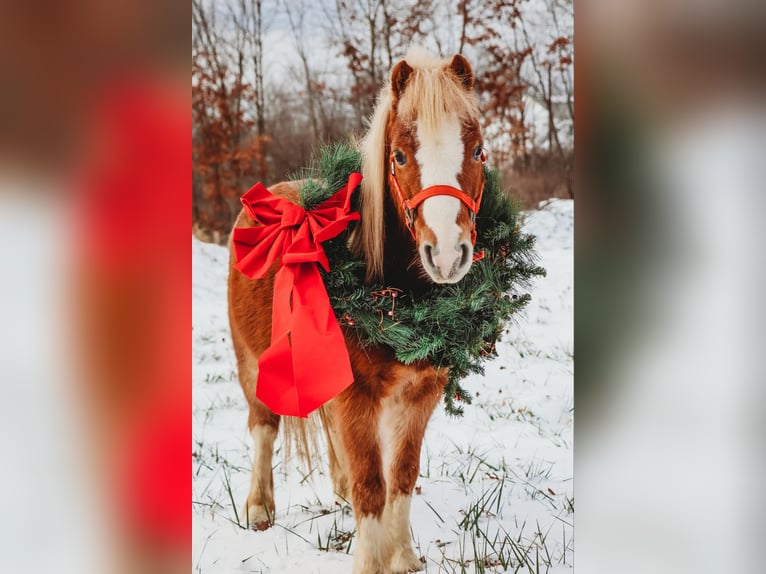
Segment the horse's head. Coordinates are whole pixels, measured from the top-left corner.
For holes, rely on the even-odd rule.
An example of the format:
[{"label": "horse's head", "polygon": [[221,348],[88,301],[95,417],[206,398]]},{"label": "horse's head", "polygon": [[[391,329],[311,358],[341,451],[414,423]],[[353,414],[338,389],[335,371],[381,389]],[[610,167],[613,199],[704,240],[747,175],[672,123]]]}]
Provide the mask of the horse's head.
[{"label": "horse's head", "polygon": [[[478,117],[478,109],[473,90],[473,72],[464,56],[458,55],[449,60],[439,60],[420,51],[411,52],[392,69],[390,84],[383,92],[363,148],[365,177],[368,181],[363,202],[367,208],[375,194],[388,193],[402,222],[401,228],[406,228],[414,241],[420,263],[430,279],[437,283],[456,283],[469,271],[473,258],[474,222],[483,187],[483,163],[485,156]],[[382,211],[375,215],[362,213],[368,220],[373,217],[382,218]],[[368,255],[368,265],[376,264]]]}]

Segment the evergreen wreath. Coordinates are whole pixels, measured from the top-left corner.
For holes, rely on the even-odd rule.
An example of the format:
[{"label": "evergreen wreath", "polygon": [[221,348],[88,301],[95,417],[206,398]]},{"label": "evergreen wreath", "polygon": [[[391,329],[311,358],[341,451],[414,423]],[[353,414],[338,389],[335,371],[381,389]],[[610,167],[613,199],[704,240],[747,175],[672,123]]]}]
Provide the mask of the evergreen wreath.
[{"label": "evergreen wreath", "polygon": [[[452,415],[463,415],[463,409],[456,401],[471,404],[471,396],[459,383],[469,373],[484,373],[483,362],[497,356],[495,344],[501,338],[505,323],[531,300],[530,294],[516,292],[529,288],[532,278],[545,275],[545,270],[535,264],[534,236],[519,232],[518,211],[511,200],[500,190],[498,172],[485,166],[485,188],[477,220],[477,238],[475,250],[485,250],[485,257],[473,263],[467,275],[456,284],[433,285],[421,293],[403,292],[395,286],[364,283],[365,262],[351,253],[347,247],[348,231],[323,244],[330,263],[330,272],[321,271],[336,318],[345,331],[355,333],[363,346],[385,345],[394,350],[397,359],[406,364],[425,359],[437,367],[449,367],[448,382],[444,390],[445,410]],[[299,192],[301,207],[309,209],[320,204],[345,185],[351,172],[361,172],[360,152],[349,143],[321,146],[309,167],[294,178],[306,180]]]}]

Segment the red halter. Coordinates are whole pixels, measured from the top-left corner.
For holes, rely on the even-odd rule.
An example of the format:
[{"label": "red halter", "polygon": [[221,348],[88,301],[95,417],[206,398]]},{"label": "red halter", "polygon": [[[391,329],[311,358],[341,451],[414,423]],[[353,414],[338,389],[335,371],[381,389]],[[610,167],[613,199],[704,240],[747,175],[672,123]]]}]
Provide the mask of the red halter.
[{"label": "red halter", "polygon": [[[414,239],[416,238],[414,226],[415,216],[415,209],[428,198],[444,195],[454,197],[461,201],[469,209],[471,224],[471,241],[475,246],[476,238],[476,216],[479,210],[483,193],[484,183],[483,175],[478,197],[474,200],[461,190],[451,186],[443,185],[430,186],[422,190],[409,199],[405,199],[395,175],[394,161],[392,159],[389,177],[391,186],[395,191],[401,203],[407,227]],[[483,258],[485,252],[474,253],[474,261]],[[482,151],[481,160],[483,164],[486,160],[486,152]]]}]

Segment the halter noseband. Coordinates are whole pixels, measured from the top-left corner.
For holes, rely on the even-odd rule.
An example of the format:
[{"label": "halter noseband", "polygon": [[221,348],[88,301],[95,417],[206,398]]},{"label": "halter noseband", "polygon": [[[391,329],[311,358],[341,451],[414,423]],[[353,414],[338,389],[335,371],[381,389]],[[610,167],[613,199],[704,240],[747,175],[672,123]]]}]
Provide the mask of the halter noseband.
[{"label": "halter noseband", "polygon": [[[484,180],[483,176],[478,196],[475,201],[460,189],[446,185],[437,185],[428,187],[422,190],[409,199],[405,199],[397,180],[395,172],[394,161],[392,159],[389,177],[391,184],[399,199],[405,216],[406,225],[413,239],[416,239],[414,225],[416,208],[427,199],[437,196],[449,196],[457,198],[468,208],[471,224],[471,241],[475,246],[476,238],[476,216],[479,210],[484,188]],[[483,251],[474,255],[474,262],[484,256]],[[486,160],[486,152],[482,151],[481,160],[483,164]]]}]

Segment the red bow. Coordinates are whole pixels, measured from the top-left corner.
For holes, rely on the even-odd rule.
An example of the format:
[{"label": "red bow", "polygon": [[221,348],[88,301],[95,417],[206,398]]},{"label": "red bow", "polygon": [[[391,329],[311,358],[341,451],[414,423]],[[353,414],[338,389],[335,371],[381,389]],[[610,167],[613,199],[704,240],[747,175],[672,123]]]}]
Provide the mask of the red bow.
[{"label": "red bow", "polygon": [[272,329],[271,346],[260,356],[256,396],[277,414],[303,417],[333,398],[354,381],[345,340],[333,312],[317,263],[329,272],[329,261],[320,243],[335,237],[345,229],[351,221],[360,219],[359,213],[350,212],[350,198],[363,176],[357,173],[351,173],[346,186],[316,208],[308,211],[283,198],[271,194],[260,182],[242,196],[241,201],[250,217],[262,225],[246,228],[235,228],[232,236],[237,269],[251,279],[262,279],[276,260],[281,258],[281,266],[275,276],[272,312]]}]

